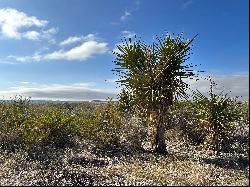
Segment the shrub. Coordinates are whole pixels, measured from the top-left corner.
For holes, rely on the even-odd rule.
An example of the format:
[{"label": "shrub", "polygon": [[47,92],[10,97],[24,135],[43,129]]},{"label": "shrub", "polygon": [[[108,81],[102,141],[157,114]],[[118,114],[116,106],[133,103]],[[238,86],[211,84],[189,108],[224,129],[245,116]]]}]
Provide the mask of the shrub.
[{"label": "shrub", "polygon": [[79,117],[76,122],[81,124],[81,131],[82,135],[86,138],[94,141],[98,146],[103,147],[115,147],[120,145],[121,128],[122,124],[122,115],[120,111],[119,110],[118,106],[114,101],[110,100],[106,103],[101,105],[97,108],[92,116],[86,117]]},{"label": "shrub", "polygon": [[135,115],[129,114],[131,115],[127,114],[123,118],[123,120],[121,140],[123,144],[124,145],[132,151],[139,151],[143,150],[143,144],[146,140],[147,141],[148,136],[147,135],[147,123],[144,121],[139,117]]},{"label": "shrub", "polygon": [[174,104],[172,108],[171,107],[171,112],[169,113],[170,117],[168,116],[171,120],[170,126],[167,126],[167,129],[172,129],[180,134],[181,138],[185,138],[185,140],[189,140],[189,142],[195,145],[200,145],[205,139],[205,137],[207,133],[205,129],[201,128],[197,119],[198,115],[198,112],[196,106],[193,102],[189,101],[177,101],[179,102],[174,102]]},{"label": "shrub", "polygon": [[1,106],[0,111],[0,137],[1,147],[7,149],[13,150],[20,147],[23,142],[22,141],[22,137],[21,139],[24,124],[27,119],[31,116],[30,103],[30,102],[29,98],[24,98],[21,96],[15,96],[13,100],[9,101],[2,102],[0,106]]},{"label": "shrub", "polygon": [[215,151],[221,151],[224,147],[229,145],[229,140],[235,128],[235,121],[239,120],[240,116],[240,112],[236,104],[236,100],[229,97],[228,98],[226,93],[223,97],[222,92],[219,94],[214,94],[212,89],[215,83],[211,81],[210,92],[210,98],[205,96],[197,90],[194,94],[194,98],[197,109],[199,115],[197,116],[200,123],[201,128],[208,132],[206,137],[205,144],[210,144]]},{"label": "shrub", "polygon": [[73,122],[75,116],[67,114],[65,109],[61,107],[52,107],[42,114],[38,116],[31,117],[30,119],[26,121],[25,126],[23,130],[22,137],[25,143],[27,148],[31,148],[35,146],[46,145],[50,144],[57,147],[64,147],[70,143],[71,143],[71,139],[76,133],[78,129],[77,128]]},{"label": "shrub", "polygon": [[240,103],[235,103],[235,104],[238,109],[240,113],[240,119],[235,122],[235,128],[232,134],[232,136],[230,136],[230,140],[232,145],[231,150],[232,151],[245,154],[243,153],[249,152],[249,106],[248,102],[238,102]]}]

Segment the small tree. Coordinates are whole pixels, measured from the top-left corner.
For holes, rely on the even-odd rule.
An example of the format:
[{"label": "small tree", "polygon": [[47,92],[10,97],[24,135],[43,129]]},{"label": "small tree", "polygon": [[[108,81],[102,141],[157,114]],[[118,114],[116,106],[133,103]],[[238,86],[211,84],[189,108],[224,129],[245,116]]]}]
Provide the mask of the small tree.
[{"label": "small tree", "polygon": [[135,40],[133,43],[131,39],[121,41],[124,43],[117,45],[119,52],[113,52],[116,56],[114,63],[118,66],[112,71],[115,71],[119,77],[118,83],[120,83],[124,87],[120,95],[120,102],[129,107],[134,107],[142,113],[146,115],[149,122],[149,127],[153,125],[153,133],[151,133],[151,143],[157,153],[166,153],[165,136],[165,129],[166,115],[171,105],[173,105],[174,96],[181,96],[185,95],[185,91],[188,86],[188,84],[181,79],[189,77],[194,77],[194,73],[189,69],[192,68],[191,64],[185,65],[184,63],[189,57],[191,48],[190,45],[196,36],[193,39],[184,41],[182,37],[183,33],[175,38],[168,34],[161,37],[157,37],[157,42],[155,42],[151,45],[147,45],[135,36]]}]

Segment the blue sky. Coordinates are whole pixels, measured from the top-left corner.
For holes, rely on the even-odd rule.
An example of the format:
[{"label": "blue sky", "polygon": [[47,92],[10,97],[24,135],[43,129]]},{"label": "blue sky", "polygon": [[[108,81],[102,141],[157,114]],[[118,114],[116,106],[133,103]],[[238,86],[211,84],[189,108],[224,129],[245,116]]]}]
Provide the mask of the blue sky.
[{"label": "blue sky", "polygon": [[[233,95],[241,95],[247,100],[249,96],[249,42],[249,0],[159,0],[155,1],[143,0],[75,0],[71,1],[61,0],[38,0],[34,1],[24,0],[0,0],[0,98],[7,98],[19,94],[37,99],[85,100],[98,99],[104,99],[108,96],[114,96],[119,92],[114,81],[117,77],[113,75],[111,69],[115,67],[113,63],[114,57],[112,53],[122,37],[129,37],[135,34],[139,36],[145,41],[149,43],[153,42],[154,36],[163,34],[167,32],[177,34],[184,31],[184,38],[190,38],[199,33],[194,43],[192,55],[190,61],[195,64],[201,64],[198,69],[205,70],[204,76],[212,75],[219,85],[227,91],[231,90]],[[193,87],[205,91],[209,84],[205,80],[198,83],[190,82]]]}]

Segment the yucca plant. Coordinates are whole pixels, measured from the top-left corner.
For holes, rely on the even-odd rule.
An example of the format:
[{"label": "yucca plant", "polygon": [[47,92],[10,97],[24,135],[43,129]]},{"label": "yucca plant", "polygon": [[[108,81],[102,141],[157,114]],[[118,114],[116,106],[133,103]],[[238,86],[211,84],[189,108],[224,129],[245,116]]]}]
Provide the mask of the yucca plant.
[{"label": "yucca plant", "polygon": [[166,153],[165,136],[165,125],[166,121],[165,117],[171,105],[173,105],[174,95],[185,95],[185,91],[188,85],[181,78],[194,77],[194,73],[192,71],[192,66],[184,63],[189,57],[191,49],[191,44],[194,39],[183,41],[182,34],[177,36],[176,38],[169,34],[162,37],[157,37],[157,41],[151,45],[147,45],[139,39],[135,37],[135,41],[133,43],[131,38],[127,40],[125,39],[122,44],[117,46],[119,51],[114,53],[116,56],[115,64],[118,66],[112,71],[115,71],[119,77],[118,83],[125,87],[120,95],[120,102],[129,108],[134,107],[134,109],[140,111],[140,113],[146,115],[149,122],[149,127],[154,127],[150,131],[152,132],[150,136],[152,147],[154,147],[155,151],[159,153]]},{"label": "yucca plant", "polygon": [[207,140],[203,143],[212,145],[212,148],[218,153],[221,149],[222,144],[227,141],[233,131],[234,127],[234,122],[240,118],[240,112],[237,108],[236,103],[236,99],[227,96],[227,94],[223,95],[223,91],[218,94],[214,94],[214,88],[216,85],[214,81],[210,77],[209,79],[210,83],[210,87],[209,96],[206,96],[197,90],[193,92],[193,96],[198,112],[197,118],[198,116],[201,127],[202,125],[203,130],[207,132]]}]

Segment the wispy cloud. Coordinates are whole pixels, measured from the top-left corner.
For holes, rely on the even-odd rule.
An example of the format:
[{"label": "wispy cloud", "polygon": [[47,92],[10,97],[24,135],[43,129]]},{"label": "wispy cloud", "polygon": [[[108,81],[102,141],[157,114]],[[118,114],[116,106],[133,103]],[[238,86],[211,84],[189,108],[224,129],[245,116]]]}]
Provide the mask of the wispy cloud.
[{"label": "wispy cloud", "polygon": [[117,46],[121,45],[121,46],[125,44],[123,43],[119,43],[115,44],[115,47],[113,49],[110,53],[113,54],[113,52],[120,54],[121,54],[121,52],[118,48]]},{"label": "wispy cloud", "polygon": [[119,18],[120,19],[116,21],[112,21],[111,24],[114,25],[119,25],[128,20],[130,19],[128,18],[131,18],[134,12],[138,10],[140,5],[140,1],[138,0],[137,1],[133,1],[132,6],[129,8],[125,8],[125,10],[123,10]]},{"label": "wispy cloud", "polygon": [[41,34],[39,32],[35,31],[27,31],[27,32],[23,34],[23,38],[24,37],[31,40],[39,40]]},{"label": "wispy cloud", "polygon": [[41,20],[33,16],[29,16],[23,12],[10,8],[2,8],[4,9],[0,9],[0,24],[1,34],[3,37],[15,39],[20,39],[25,38],[31,40],[38,40],[42,38],[48,38],[48,36],[51,36],[52,32],[50,32],[56,29],[52,28],[46,31],[36,30],[27,30],[30,28],[43,28],[48,24],[48,20]]},{"label": "wispy cloud", "polygon": [[130,17],[132,15],[131,12],[128,11],[124,11],[124,13],[120,18],[121,21],[124,21],[128,19],[128,17]]},{"label": "wispy cloud", "polygon": [[9,59],[14,59],[15,61],[22,62],[26,62],[37,61],[41,61],[43,58],[43,56],[38,54],[35,54],[31,56],[18,56],[10,55],[6,57]]},{"label": "wispy cloud", "polygon": [[115,78],[111,79],[106,79],[105,82],[110,83],[116,83],[117,80],[118,82],[118,78]]},{"label": "wispy cloud", "polygon": [[27,97],[31,97],[31,99],[35,99],[58,100],[66,100],[75,101],[92,100],[97,99],[104,100],[109,97],[111,97],[116,98],[117,94],[117,90],[103,89],[94,88],[92,84],[93,83],[86,83],[64,84],[41,84],[25,82],[18,86],[12,87],[9,90],[5,91],[0,91],[0,97],[2,97],[6,99],[12,98],[16,95],[21,95]]},{"label": "wispy cloud", "polygon": [[30,84],[30,82],[26,81],[24,81],[19,83],[23,84]]},{"label": "wispy cloud", "polygon": [[89,34],[85,36],[71,36],[61,42],[60,43],[59,45],[63,46],[72,44],[82,41],[92,41],[97,40],[97,38],[96,34],[91,34],[93,33]]},{"label": "wispy cloud", "polygon": [[135,32],[126,30],[124,31],[122,31],[122,36],[126,38],[132,38],[137,34]]},{"label": "wispy cloud", "polygon": [[44,38],[51,40],[49,41],[54,40],[52,37],[53,35],[57,33],[59,29],[57,28],[52,27],[52,28],[45,30],[42,31],[41,37]]},{"label": "wispy cloud", "polygon": [[[63,84],[42,84],[27,82],[20,82],[19,85],[10,87],[9,90],[0,91],[0,97],[7,99],[16,95],[21,95],[35,99],[63,100],[83,100],[104,99],[108,97],[112,97],[116,98],[117,94],[121,91],[118,89],[104,89],[96,88],[94,83],[85,83]],[[224,75],[218,76],[212,76],[212,77],[218,85],[214,92],[218,93],[223,90],[225,90],[225,93],[229,93],[229,96],[233,97],[238,96],[242,96],[242,100],[249,100],[249,75]],[[186,80],[190,85],[193,90],[197,89],[206,95],[209,89],[209,81],[202,79],[198,81],[192,80]],[[114,83],[117,79],[107,79],[106,82],[110,83]]]},{"label": "wispy cloud", "polygon": [[74,37],[70,37],[65,40],[61,42],[60,43],[61,46],[67,45],[78,42],[82,40],[82,38],[77,36],[72,36]]},{"label": "wispy cloud", "polygon": [[187,8],[192,4],[193,4],[193,0],[187,0],[183,1],[183,3],[181,5],[181,9],[183,10]]}]

